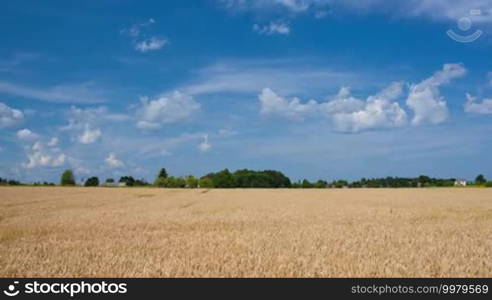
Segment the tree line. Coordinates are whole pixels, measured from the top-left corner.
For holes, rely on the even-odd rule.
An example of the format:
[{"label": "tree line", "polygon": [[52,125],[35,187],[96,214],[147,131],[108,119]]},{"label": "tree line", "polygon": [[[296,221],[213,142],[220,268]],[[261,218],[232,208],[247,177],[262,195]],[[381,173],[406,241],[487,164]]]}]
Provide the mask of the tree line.
[{"label": "tree line", "polygon": [[[429,187],[450,187],[455,185],[456,179],[452,178],[443,179],[441,178],[434,178],[424,175],[413,178],[396,177],[374,178],[363,178],[360,180],[350,182],[346,180],[337,180],[330,182],[323,180],[312,182],[306,179],[295,182],[293,182],[285,175],[281,171],[270,170],[256,171],[244,169],[231,172],[227,169],[210,173],[198,178],[191,175],[183,177],[170,176],[165,168],[161,168],[152,184],[143,179],[136,179],[131,176],[121,176],[117,182],[113,178],[109,178],[101,183],[98,177],[90,177],[84,181],[83,185],[87,187],[104,186],[119,186],[138,187],[153,186],[165,188],[298,188],[302,189],[317,188],[406,188]],[[75,186],[76,182],[74,174],[72,170],[68,169],[63,172],[60,179],[60,185],[65,186]],[[478,175],[473,182],[468,182],[468,185],[492,187],[492,181],[488,181],[483,175]],[[0,185],[7,185],[14,186],[23,184],[19,181],[0,178]],[[32,185],[54,186],[54,183],[44,182],[36,182]]]}]

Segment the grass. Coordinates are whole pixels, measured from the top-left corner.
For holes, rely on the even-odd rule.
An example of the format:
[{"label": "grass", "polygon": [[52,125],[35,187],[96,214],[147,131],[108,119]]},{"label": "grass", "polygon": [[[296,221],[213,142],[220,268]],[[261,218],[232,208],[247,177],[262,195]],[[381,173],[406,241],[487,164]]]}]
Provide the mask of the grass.
[{"label": "grass", "polygon": [[31,187],[27,188],[1,187],[0,192],[0,277],[274,277],[492,277],[492,189],[378,189],[334,190],[175,190],[138,188],[132,189]]}]

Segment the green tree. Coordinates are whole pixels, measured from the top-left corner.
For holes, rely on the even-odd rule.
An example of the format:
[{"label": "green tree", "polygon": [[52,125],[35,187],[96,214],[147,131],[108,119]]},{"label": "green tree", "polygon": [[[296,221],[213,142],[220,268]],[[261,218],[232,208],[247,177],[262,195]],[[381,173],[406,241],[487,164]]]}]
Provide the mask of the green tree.
[{"label": "green tree", "polygon": [[106,183],[114,183],[115,182],[113,178],[108,178],[107,180],[106,178]]},{"label": "green tree", "polygon": [[157,177],[162,178],[167,178],[168,176],[168,174],[165,168],[161,168]]},{"label": "green tree", "polygon": [[135,185],[135,179],[131,176],[125,176],[121,177],[119,181],[121,183],[125,183],[127,187],[128,186],[130,187]]},{"label": "green tree", "polygon": [[99,181],[98,177],[91,177],[87,179],[84,185],[84,186],[89,187],[94,187],[99,186]]},{"label": "green tree", "polygon": [[487,181],[484,176],[484,175],[481,174],[477,176],[475,180],[475,184],[478,185],[482,185],[486,183]]},{"label": "green tree", "polygon": [[199,180],[193,176],[189,175],[191,176],[186,177],[186,184],[188,188],[197,188],[199,184]]},{"label": "green tree", "polygon": [[206,177],[203,177],[199,179],[199,187],[202,188],[214,188],[214,184],[212,180],[210,178]]},{"label": "green tree", "polygon": [[68,169],[63,172],[61,177],[60,184],[63,186],[74,186],[75,184],[75,178],[72,170]]}]

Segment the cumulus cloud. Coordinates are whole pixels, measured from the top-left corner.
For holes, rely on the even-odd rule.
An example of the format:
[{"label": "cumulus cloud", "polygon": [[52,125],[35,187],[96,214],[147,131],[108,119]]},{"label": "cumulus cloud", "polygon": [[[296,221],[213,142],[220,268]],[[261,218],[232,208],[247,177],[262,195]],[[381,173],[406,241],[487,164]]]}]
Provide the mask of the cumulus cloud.
[{"label": "cumulus cloud", "polygon": [[111,168],[119,168],[124,166],[124,163],[120,160],[118,159],[114,153],[110,153],[108,157],[105,160],[106,165]]},{"label": "cumulus cloud", "polygon": [[[345,107],[340,105],[338,111],[332,113],[331,117],[337,130],[345,132],[358,132],[364,130],[376,128],[381,128],[400,127],[406,124],[407,117],[406,113],[395,100],[402,94],[402,83],[398,82],[393,84],[374,96],[370,96],[365,103],[361,101],[351,100],[352,97],[348,94],[346,96],[348,100],[345,101]],[[334,103],[340,102],[340,98],[326,104],[327,107]],[[364,103],[360,108],[360,102]]]},{"label": "cumulus cloud", "polygon": [[24,116],[23,112],[17,109],[12,108],[3,103],[0,102],[0,128],[3,128],[17,125],[23,122],[24,118]]},{"label": "cumulus cloud", "polygon": [[73,133],[73,139],[83,144],[92,144],[99,140],[103,132],[99,127],[106,122],[121,122],[131,120],[131,117],[127,115],[110,112],[106,107],[102,107],[88,108],[84,109],[73,106],[67,112],[68,125],[61,127],[61,130],[68,131]]},{"label": "cumulus cloud", "polygon": [[150,37],[152,38],[145,39],[136,43],[135,46],[135,50],[144,53],[146,52],[158,50],[164,47],[169,42],[165,39],[164,39],[156,37]]},{"label": "cumulus cloud", "polygon": [[294,119],[301,120],[306,116],[316,111],[318,103],[312,99],[306,103],[301,103],[299,98],[286,99],[278,95],[272,90],[269,88],[265,88],[258,97],[260,102],[260,114],[267,115],[273,115],[285,117],[290,119]]},{"label": "cumulus cloud", "polygon": [[343,86],[337,95],[330,101],[321,103],[314,100],[303,103],[297,98],[289,100],[278,95],[270,89],[264,89],[259,96],[260,104],[260,113],[266,115],[275,115],[284,117],[290,119],[301,120],[308,116],[315,116],[319,115],[324,116],[332,121],[336,130],[346,132],[357,132],[373,128],[398,127],[406,124],[407,117],[406,113],[395,100],[402,94],[402,90],[403,84],[399,82],[391,85],[379,93],[370,97],[365,101],[356,98],[351,95],[349,88]]},{"label": "cumulus cloud", "polygon": [[272,21],[268,25],[264,25],[254,24],[253,27],[253,31],[263,35],[273,35],[277,34],[282,35],[289,35],[291,30],[289,25],[285,22],[277,21],[276,22]]},{"label": "cumulus cloud", "polygon": [[203,137],[203,141],[198,145],[198,149],[202,152],[204,153],[210,151],[210,150],[212,146],[209,141],[208,139],[208,135],[204,135]]},{"label": "cumulus cloud", "polygon": [[78,136],[78,142],[84,144],[90,144],[94,143],[100,138],[102,134],[101,130],[97,128],[95,129],[91,129],[89,125],[85,124],[84,130],[80,136]]},{"label": "cumulus cloud", "polygon": [[444,122],[448,117],[448,111],[447,104],[443,97],[440,94],[439,88],[443,85],[448,84],[453,79],[463,77],[467,71],[462,64],[445,64],[442,70],[438,71],[434,75],[419,83],[411,85],[409,94],[406,103],[414,112],[414,116],[412,120],[412,125],[418,125],[427,123],[432,124],[438,124]]},{"label": "cumulus cloud", "polygon": [[36,141],[29,149],[27,153],[27,157],[28,161],[22,166],[29,169],[40,167],[59,167],[65,164],[67,158],[65,154],[60,152],[60,150],[56,148],[48,146],[47,148],[41,141]]},{"label": "cumulus cloud", "polygon": [[31,141],[39,138],[39,135],[35,133],[28,129],[24,129],[17,131],[16,135],[18,139],[26,141]]},{"label": "cumulus cloud", "polygon": [[162,96],[154,100],[149,100],[146,98],[141,99],[141,107],[137,112],[137,127],[141,129],[145,129],[149,130],[153,129],[157,129],[161,127],[165,124],[173,123],[185,120],[191,117],[200,110],[201,106],[195,101],[193,97],[177,91],[169,95]]},{"label": "cumulus cloud", "polygon": [[464,108],[465,112],[469,113],[482,114],[492,114],[492,99],[485,99],[484,98],[482,102],[477,102],[477,97],[474,97],[469,94],[466,94],[467,100],[467,101],[464,106]]}]

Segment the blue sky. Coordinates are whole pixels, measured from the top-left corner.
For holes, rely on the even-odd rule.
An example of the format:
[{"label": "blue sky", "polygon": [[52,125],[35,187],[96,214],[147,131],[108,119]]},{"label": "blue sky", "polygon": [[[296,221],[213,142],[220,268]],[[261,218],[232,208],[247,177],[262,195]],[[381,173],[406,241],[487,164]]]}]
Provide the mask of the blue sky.
[{"label": "blue sky", "polygon": [[[492,64],[490,57],[492,46],[492,2],[481,0],[462,1],[426,0],[395,1],[285,0],[218,0],[184,1],[155,1],[102,0],[98,1],[9,1],[1,4],[0,94],[0,176],[28,181],[57,181],[62,169],[73,168],[79,180],[92,176],[103,178],[127,175],[152,180],[160,167],[165,167],[174,175],[201,175],[224,168],[278,169],[294,179],[357,179],[361,177],[430,175],[440,177],[461,177],[472,179],[481,172],[492,179],[492,139]],[[449,29],[465,37],[480,29],[481,36],[472,42],[458,43],[446,34]]]}]

